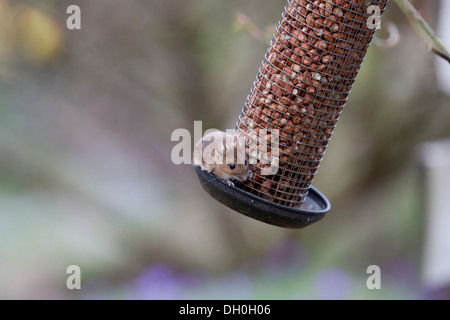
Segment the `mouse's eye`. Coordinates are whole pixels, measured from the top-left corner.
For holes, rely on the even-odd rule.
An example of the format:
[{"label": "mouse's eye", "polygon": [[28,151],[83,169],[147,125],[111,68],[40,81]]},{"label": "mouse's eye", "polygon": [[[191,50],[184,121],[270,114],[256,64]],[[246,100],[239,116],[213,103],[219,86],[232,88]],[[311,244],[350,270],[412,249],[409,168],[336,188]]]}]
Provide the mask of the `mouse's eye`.
[{"label": "mouse's eye", "polygon": [[235,164],[231,163],[233,164],[229,164],[230,169],[233,170],[235,169]]}]

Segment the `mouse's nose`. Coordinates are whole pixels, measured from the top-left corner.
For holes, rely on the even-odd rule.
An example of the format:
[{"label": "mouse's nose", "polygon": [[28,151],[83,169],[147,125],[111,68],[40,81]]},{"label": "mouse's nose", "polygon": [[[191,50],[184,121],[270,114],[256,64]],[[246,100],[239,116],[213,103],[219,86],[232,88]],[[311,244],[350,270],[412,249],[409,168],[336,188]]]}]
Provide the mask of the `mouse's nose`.
[{"label": "mouse's nose", "polygon": [[250,169],[249,171],[248,169],[244,174],[240,176],[242,182],[243,180],[243,182],[246,181],[248,179],[251,173]]}]

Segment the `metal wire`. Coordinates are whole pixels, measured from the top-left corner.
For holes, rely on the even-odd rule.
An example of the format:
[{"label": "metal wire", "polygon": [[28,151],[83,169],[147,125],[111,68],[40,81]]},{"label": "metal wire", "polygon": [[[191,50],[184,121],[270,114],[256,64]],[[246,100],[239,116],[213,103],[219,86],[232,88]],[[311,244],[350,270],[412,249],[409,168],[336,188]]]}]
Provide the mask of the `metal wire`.
[{"label": "metal wire", "polygon": [[267,152],[270,156],[279,147],[279,167],[276,173],[267,175],[268,165],[259,156],[252,167],[253,177],[243,184],[242,189],[273,202],[293,207],[300,207],[306,196],[325,152],[327,146],[374,34],[375,29],[369,29],[368,22],[372,13],[368,12],[369,5],[377,5],[383,14],[388,0],[289,0],[285,8],[261,67],[236,125],[236,132],[248,138],[248,150],[250,154],[261,152],[261,144],[257,135],[264,130],[278,130],[279,144],[274,146],[268,143]]}]

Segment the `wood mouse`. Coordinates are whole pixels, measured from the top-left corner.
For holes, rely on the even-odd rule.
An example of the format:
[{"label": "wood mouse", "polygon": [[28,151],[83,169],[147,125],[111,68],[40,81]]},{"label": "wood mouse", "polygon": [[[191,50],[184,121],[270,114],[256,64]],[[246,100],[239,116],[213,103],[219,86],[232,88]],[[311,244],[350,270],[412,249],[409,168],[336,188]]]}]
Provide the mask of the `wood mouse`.
[{"label": "wood mouse", "polygon": [[228,185],[235,185],[231,180],[246,181],[251,173],[249,166],[248,155],[246,151],[245,138],[232,134],[220,131],[215,131],[206,135],[200,140],[196,144],[194,148],[193,161],[193,166],[200,166],[201,169],[213,174],[226,181]]}]

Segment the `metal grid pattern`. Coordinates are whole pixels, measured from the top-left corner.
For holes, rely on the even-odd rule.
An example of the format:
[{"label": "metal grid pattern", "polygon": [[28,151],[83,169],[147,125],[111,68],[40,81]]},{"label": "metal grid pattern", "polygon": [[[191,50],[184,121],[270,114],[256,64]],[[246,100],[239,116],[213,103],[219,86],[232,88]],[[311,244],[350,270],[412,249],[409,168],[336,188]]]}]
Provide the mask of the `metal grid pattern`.
[{"label": "metal grid pattern", "polygon": [[[270,165],[258,158],[252,166],[253,177],[243,184],[243,189],[270,201],[292,207],[300,207],[307,194],[334,129],[373,36],[375,29],[369,29],[368,24],[371,15],[368,6],[375,5],[379,7],[382,15],[388,0],[289,0],[285,8],[262,65],[236,125],[236,133],[247,138],[250,156],[255,155],[260,149],[262,144],[258,141],[259,134],[265,130],[278,130],[279,142],[279,167],[277,173],[266,175]],[[267,152],[270,157],[275,149],[268,142]]]}]

